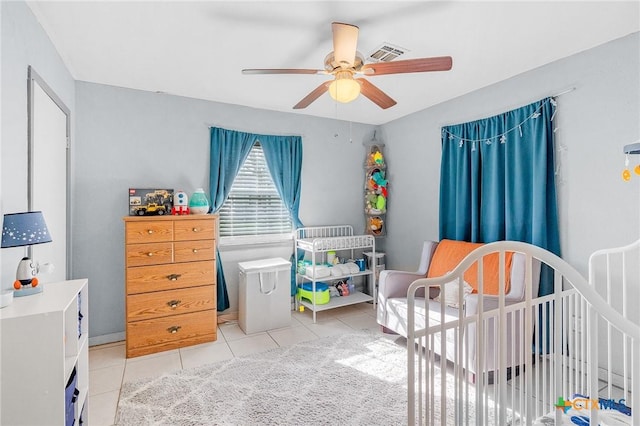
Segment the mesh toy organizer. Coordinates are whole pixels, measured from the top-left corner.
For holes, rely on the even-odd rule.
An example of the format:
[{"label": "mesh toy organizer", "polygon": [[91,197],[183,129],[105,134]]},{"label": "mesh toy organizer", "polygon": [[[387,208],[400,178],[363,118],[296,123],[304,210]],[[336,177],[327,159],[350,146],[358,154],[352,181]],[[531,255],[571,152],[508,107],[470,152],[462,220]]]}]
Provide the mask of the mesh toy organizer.
[{"label": "mesh toy organizer", "polygon": [[382,150],[385,145],[375,140],[375,133],[373,140],[365,145],[367,151],[364,165],[365,169],[364,197],[365,207],[365,233],[376,237],[386,235],[386,221],[388,186],[388,181],[386,178],[386,165],[384,155]]}]

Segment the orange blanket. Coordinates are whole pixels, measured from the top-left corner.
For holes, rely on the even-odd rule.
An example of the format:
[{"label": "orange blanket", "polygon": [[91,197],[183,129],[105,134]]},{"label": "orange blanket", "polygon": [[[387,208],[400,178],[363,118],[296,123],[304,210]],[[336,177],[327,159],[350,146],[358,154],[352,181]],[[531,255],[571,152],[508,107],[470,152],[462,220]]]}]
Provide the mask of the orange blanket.
[{"label": "orange blanket", "polygon": [[[427,275],[428,278],[441,276],[451,271],[473,250],[483,245],[483,243],[474,243],[443,239],[438,245],[432,258]],[[499,253],[494,253],[483,257],[483,272],[484,294],[499,295]],[[478,263],[476,262],[464,273],[464,280],[468,282],[473,288],[473,293],[477,293],[478,287]],[[505,294],[509,292],[510,288],[510,271],[513,252],[507,252],[505,255]]]}]

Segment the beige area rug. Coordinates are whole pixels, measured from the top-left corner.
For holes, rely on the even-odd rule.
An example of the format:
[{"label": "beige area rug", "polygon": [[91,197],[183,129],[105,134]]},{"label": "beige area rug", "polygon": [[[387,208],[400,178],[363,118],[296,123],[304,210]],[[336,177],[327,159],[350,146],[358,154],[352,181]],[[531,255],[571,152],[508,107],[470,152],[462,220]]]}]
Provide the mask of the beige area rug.
[{"label": "beige area rug", "polygon": [[127,383],[123,386],[118,407],[117,425],[403,425],[407,423],[406,350],[403,339],[394,340],[371,332],[363,331],[305,342],[196,368]]}]

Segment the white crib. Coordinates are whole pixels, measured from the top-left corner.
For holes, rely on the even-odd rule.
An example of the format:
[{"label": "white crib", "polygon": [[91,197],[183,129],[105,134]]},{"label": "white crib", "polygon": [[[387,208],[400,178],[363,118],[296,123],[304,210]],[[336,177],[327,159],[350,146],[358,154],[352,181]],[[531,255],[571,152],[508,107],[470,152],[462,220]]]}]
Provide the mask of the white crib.
[{"label": "white crib", "polygon": [[[621,248],[596,252],[590,260],[590,281],[586,279],[561,258],[541,248],[524,243],[505,241],[484,245],[467,256],[453,271],[442,277],[415,280],[408,291],[408,424],[476,425],[605,424],[640,424],[640,415],[634,411],[640,407],[640,324],[631,313],[640,311],[637,288],[628,277],[630,267],[638,268],[640,256],[632,257],[640,243]],[[445,318],[444,314],[422,315],[428,311],[428,302],[422,296],[426,288],[462,284],[465,271],[484,256],[499,252],[501,289],[497,309],[482,310],[484,296],[480,295],[477,314],[465,317],[462,308],[457,318]],[[526,256],[526,296],[523,302],[506,306],[504,297],[505,252],[520,252]],[[532,263],[535,258],[545,265],[554,287],[553,293],[543,297],[531,294]],[[478,353],[472,366],[466,351],[469,335],[474,335]],[[478,265],[478,289],[482,293],[482,261]],[[488,364],[499,366],[489,372]],[[465,303],[461,290],[459,303]],[[445,312],[443,298],[440,311]],[[624,295],[618,298],[618,288]],[[450,283],[459,277],[458,284]],[[613,299],[620,299],[617,307]],[[477,373],[472,377],[467,370]]]}]

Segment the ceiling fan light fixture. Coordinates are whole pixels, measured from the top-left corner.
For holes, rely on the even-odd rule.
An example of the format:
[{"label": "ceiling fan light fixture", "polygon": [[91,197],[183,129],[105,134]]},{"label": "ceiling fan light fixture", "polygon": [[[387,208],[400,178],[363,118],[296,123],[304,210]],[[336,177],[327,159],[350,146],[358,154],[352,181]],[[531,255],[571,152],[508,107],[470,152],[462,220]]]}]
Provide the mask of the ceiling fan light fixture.
[{"label": "ceiling fan light fixture", "polygon": [[348,103],[354,100],[359,96],[361,89],[360,83],[353,79],[353,73],[349,71],[342,71],[336,73],[335,79],[330,83],[329,90],[330,96],[336,101],[342,103]]}]

